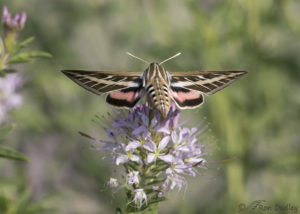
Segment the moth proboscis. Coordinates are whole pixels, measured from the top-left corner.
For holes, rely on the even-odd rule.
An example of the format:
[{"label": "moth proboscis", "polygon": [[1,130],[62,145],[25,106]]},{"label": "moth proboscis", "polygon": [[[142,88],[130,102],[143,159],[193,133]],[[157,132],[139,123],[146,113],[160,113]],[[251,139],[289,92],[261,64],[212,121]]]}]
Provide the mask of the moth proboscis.
[{"label": "moth proboscis", "polygon": [[106,98],[106,102],[117,107],[131,108],[145,95],[153,108],[158,110],[165,119],[170,109],[172,99],[176,103],[177,107],[181,109],[194,108],[200,106],[204,101],[203,94],[211,95],[226,87],[247,73],[247,71],[237,70],[205,71],[194,71],[170,72],[164,69],[163,63],[180,55],[179,53],[159,63],[154,62],[150,63],[127,52],[127,54],[149,64],[149,65],[143,73],[137,72],[111,71],[97,71],[75,70],[62,70],[63,73],[75,82],[84,88],[98,95],[107,94]]}]

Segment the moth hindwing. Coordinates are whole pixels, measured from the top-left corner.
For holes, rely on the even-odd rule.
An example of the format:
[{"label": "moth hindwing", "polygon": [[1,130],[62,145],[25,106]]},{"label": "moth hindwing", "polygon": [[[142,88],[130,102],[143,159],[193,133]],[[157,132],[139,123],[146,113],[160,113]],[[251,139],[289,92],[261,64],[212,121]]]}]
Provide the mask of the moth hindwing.
[{"label": "moth hindwing", "polygon": [[98,95],[107,94],[106,102],[114,106],[131,108],[137,103],[144,94],[146,94],[148,100],[153,108],[158,110],[164,118],[167,117],[171,104],[172,99],[180,109],[193,108],[200,106],[204,101],[203,94],[209,95],[213,94],[229,85],[247,73],[246,71],[231,70],[225,71],[195,71],[173,72],[168,72],[158,63],[151,63],[143,73],[132,72],[102,71],[66,70],[61,71],[75,82],[84,88]]}]

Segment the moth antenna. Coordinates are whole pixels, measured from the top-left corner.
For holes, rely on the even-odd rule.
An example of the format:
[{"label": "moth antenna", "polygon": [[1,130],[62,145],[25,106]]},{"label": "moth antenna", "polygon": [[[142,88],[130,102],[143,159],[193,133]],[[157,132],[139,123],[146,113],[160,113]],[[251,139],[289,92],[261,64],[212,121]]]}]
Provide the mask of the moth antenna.
[{"label": "moth antenna", "polygon": [[149,62],[134,55],[128,52],[126,52],[126,54],[132,57],[144,62],[148,64],[151,64]]},{"label": "moth antenna", "polygon": [[159,63],[159,65],[160,65],[178,56],[182,54],[180,52],[170,57]]}]

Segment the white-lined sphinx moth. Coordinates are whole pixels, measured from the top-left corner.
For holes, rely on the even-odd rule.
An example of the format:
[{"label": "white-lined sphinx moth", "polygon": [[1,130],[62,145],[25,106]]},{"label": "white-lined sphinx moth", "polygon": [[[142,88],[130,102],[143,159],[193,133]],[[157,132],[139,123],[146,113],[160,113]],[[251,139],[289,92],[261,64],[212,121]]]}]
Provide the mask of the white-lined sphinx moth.
[{"label": "white-lined sphinx moth", "polygon": [[[183,109],[188,108],[194,108],[199,106],[204,102],[203,94],[209,95],[213,94],[229,85],[247,73],[246,71],[233,70],[223,71],[197,71],[167,72],[161,64],[179,55],[179,53],[160,63],[151,63],[143,73],[132,72],[102,71],[68,70],[61,71],[75,82],[84,88],[98,95],[107,93],[106,102],[114,106],[129,108],[133,107],[145,94],[152,107],[158,110],[165,119],[170,109],[171,100],[173,100],[179,108]],[[143,60],[128,53],[130,55],[143,61]]]}]

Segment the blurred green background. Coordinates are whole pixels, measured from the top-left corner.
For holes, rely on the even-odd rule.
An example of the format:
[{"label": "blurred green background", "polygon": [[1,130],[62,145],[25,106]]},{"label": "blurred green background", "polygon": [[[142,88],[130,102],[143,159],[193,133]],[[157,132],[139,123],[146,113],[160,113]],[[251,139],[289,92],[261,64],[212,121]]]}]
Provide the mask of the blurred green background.
[{"label": "blurred green background", "polygon": [[[300,2],[296,0],[189,0],[184,1],[176,0],[153,1],[147,0],[42,0],[0,0],[0,6],[7,5],[12,13],[26,11],[29,19],[19,38],[24,39],[32,35],[36,37],[34,48],[49,52],[54,56],[51,60],[37,60],[33,63],[18,67],[25,82],[20,92],[24,98],[24,105],[14,111],[12,121],[18,125],[6,140],[8,145],[24,152],[30,159],[29,163],[0,159],[0,172],[1,180],[0,193],[12,210],[10,213],[45,213],[40,208],[50,209],[49,213],[114,213],[115,207],[121,204],[123,196],[118,192],[113,194],[105,184],[115,172],[115,167],[103,160],[100,152],[90,150],[91,143],[76,132],[80,130],[101,138],[103,134],[100,127],[91,121],[95,114],[105,115],[112,108],[105,103],[105,99],[90,93],[79,87],[63,75],[59,70],[66,69],[115,70],[142,71],[148,66],[124,54],[126,50],[149,61],[160,61],[178,52],[182,52],[181,56],[165,64],[165,68],[170,71],[191,70],[241,69],[249,71],[249,74],[229,87],[206,99],[206,103],[198,109],[184,111],[180,119],[193,115],[194,124],[200,121],[209,124],[208,141],[215,142],[218,148],[209,159],[212,161],[231,160],[211,165],[209,170],[203,172],[204,176],[188,179],[189,185],[186,191],[170,193],[168,201],[160,204],[160,213],[179,214],[238,213],[239,203],[248,205],[255,200],[265,200],[267,205],[273,206],[277,203],[283,206],[289,204],[300,207],[300,146],[299,142],[300,132]],[[278,211],[273,213],[288,213]]]}]

